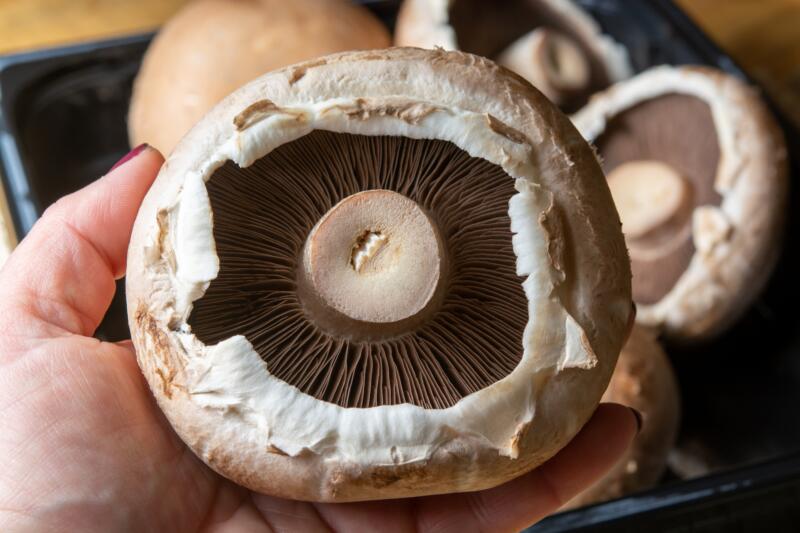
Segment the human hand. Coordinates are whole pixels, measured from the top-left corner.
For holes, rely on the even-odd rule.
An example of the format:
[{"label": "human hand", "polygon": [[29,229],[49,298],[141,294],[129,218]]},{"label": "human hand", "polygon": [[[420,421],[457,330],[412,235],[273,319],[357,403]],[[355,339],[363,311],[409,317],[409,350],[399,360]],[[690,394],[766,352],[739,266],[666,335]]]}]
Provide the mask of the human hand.
[{"label": "human hand", "polygon": [[250,492],[213,473],[182,443],[158,409],[139,370],[130,341],[107,344],[91,337],[112,300],[115,279],[124,276],[127,246],[136,212],[164,159],[156,150],[145,147],[98,181],[51,206],[0,271],[0,421],[0,531],[114,531],[224,532],[297,531],[516,531],[553,512],[613,466],[637,432],[636,416],[627,408],[614,404],[601,405],[582,431],[558,455],[539,468],[500,487],[479,492],[390,501],[344,504],[319,504],[285,500]]}]

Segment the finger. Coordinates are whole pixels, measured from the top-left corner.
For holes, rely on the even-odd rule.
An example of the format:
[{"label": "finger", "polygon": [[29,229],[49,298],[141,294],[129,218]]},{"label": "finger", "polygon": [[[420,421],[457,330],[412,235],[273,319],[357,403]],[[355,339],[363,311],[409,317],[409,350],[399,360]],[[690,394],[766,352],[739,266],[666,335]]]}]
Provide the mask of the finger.
[{"label": "finger", "polygon": [[144,146],[132,152],[132,156],[100,179],[79,191],[63,198],[49,208],[8,260],[0,276],[0,287],[7,291],[5,300],[15,307],[17,312],[31,314],[40,320],[68,332],[89,335],[93,333],[109,306],[115,290],[114,280],[124,274],[127,247],[135,217],[143,198],[164,160],[155,149]]},{"label": "finger", "polygon": [[[355,531],[360,527],[366,529],[367,525],[373,523],[367,516],[359,516],[354,523],[349,523],[346,519],[342,520],[347,525],[337,525],[336,519],[339,513],[335,513],[334,520],[330,521],[319,508],[307,502],[283,499],[261,494],[253,494],[252,499],[253,504],[265,521],[273,531],[300,531],[310,533],[329,533],[333,531]],[[325,508],[322,504],[320,507]]]},{"label": "finger", "polygon": [[[614,467],[628,449],[639,430],[641,422],[638,415],[631,408],[617,404],[600,404],[598,412],[592,419],[596,422],[582,431],[563,452],[558,454],[542,466],[539,470],[544,482],[551,488],[559,508],[603,477],[610,469]],[[549,514],[553,509],[544,513]]]},{"label": "finger", "polygon": [[415,520],[414,507],[416,499],[399,499],[398,500],[374,501],[351,503],[337,503],[333,504],[323,503],[313,504],[323,521],[334,531],[379,531],[383,533],[404,533],[417,531]]},{"label": "finger", "polygon": [[417,507],[417,521],[420,531],[454,532],[469,531],[519,531],[557,510],[566,502],[601,478],[603,474],[612,468],[625,452],[638,431],[638,422],[632,409],[616,404],[601,404],[591,419],[571,442],[553,458],[537,469],[502,486],[479,492],[433,497],[420,500]]}]

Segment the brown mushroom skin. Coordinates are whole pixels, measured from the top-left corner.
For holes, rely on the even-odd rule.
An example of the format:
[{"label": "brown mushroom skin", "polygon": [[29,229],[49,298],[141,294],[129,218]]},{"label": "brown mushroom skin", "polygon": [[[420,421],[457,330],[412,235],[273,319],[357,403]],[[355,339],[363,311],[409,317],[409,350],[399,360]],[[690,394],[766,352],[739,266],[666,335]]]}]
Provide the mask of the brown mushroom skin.
[{"label": "brown mushroom skin", "polygon": [[382,48],[389,46],[391,39],[385,27],[364,8],[346,0],[197,0],[189,3],[163,27],[149,48],[135,82],[129,113],[129,138],[132,146],[146,142],[166,154],[170,153],[181,137],[216,103],[236,88],[266,72],[294,63],[339,51]]},{"label": "brown mushroom skin", "polygon": [[613,469],[594,485],[568,502],[564,509],[571,509],[616,498],[651,487],[656,484],[666,468],[667,456],[674,446],[678,432],[680,416],[680,392],[674,372],[667,356],[657,341],[653,332],[640,326],[635,326],[621,353],[609,386],[602,398],[602,402],[612,402],[630,406],[642,414],[642,428],[626,454]]}]

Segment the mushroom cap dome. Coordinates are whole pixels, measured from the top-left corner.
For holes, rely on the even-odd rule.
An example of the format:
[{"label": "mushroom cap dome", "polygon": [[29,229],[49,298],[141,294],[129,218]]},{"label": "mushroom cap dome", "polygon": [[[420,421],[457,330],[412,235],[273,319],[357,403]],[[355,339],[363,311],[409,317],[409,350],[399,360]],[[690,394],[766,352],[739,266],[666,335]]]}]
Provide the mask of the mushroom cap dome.
[{"label": "mushroom cap dome", "polygon": [[340,51],[381,48],[390,45],[390,37],[385,26],[363,7],[344,0],[196,0],[189,3],[165,24],[148,49],[135,82],[129,113],[129,136],[132,146],[146,142],[168,155],[182,136],[213,106],[236,88],[267,72],[291,64]]},{"label": "mushroom cap dome", "polygon": [[747,309],[767,282],[779,255],[788,196],[787,153],[782,131],[755,90],[734,77],[712,68],[658,66],[595,95],[589,103],[571,118],[586,139],[598,146],[598,153],[610,181],[617,179],[634,185],[633,173],[624,169],[634,163],[664,163],[671,168],[669,182],[688,186],[688,193],[671,187],[659,188],[666,193],[655,198],[652,168],[640,183],[639,211],[661,216],[670,196],[684,198],[675,202],[674,217],[639,238],[640,221],[629,229],[624,212],[631,202],[619,206],[633,266],[633,292],[637,307],[637,323],[658,329],[674,340],[695,341],[710,338],[724,331]]},{"label": "mushroom cap dome", "polygon": [[[137,215],[128,254],[127,296],[130,325],[139,363],[162,410],[183,440],[214,470],[253,490],[302,500],[345,501],[392,498],[489,488],[531,470],[564,446],[591,416],[607,384],[631,320],[630,269],[617,214],[596,157],[567,118],[528,83],[484,58],[458,52],[400,48],[329,56],[266,74],[226,97],[187,134],[166,162]],[[338,316],[325,302],[339,297],[330,291],[308,304],[292,295],[327,278],[304,285],[310,242],[351,263],[336,272],[357,285],[361,269],[410,268],[401,255],[416,228],[429,228],[421,254],[446,253],[424,268],[440,276],[436,291],[420,290],[427,303],[417,316],[389,324],[364,322],[374,308],[342,305]],[[361,200],[387,203],[410,217],[400,233],[381,209],[357,209]],[[356,228],[352,247],[336,248],[337,238],[316,243],[321,230],[333,235]],[[265,314],[256,307],[255,295],[286,298]],[[454,392],[443,398],[436,387],[414,385],[437,376]],[[400,362],[417,365],[427,356],[440,369],[404,371]],[[288,317],[304,326],[276,328],[268,339],[263,329]],[[356,226],[339,212],[367,218]],[[335,366],[332,359],[345,352],[348,364]],[[272,203],[257,211],[253,202],[260,198]],[[338,381],[326,378],[324,369],[341,373]],[[243,317],[236,325],[219,327],[233,316]],[[287,227],[295,237],[273,238]],[[361,363],[358,377],[346,372]]]}]

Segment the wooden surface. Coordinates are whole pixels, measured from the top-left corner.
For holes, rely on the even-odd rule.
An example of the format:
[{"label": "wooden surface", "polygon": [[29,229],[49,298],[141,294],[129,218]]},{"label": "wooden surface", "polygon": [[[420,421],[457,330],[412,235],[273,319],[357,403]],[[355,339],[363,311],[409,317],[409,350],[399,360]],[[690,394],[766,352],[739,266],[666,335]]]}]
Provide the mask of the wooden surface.
[{"label": "wooden surface", "polygon": [[[680,5],[729,53],[757,78],[796,120],[800,125],[800,0],[676,0]],[[156,28],[187,0],[0,0],[0,53],[55,45],[139,32]]]},{"label": "wooden surface", "polygon": [[156,28],[182,5],[186,0],[0,0],[0,53],[71,43],[140,32]]}]

